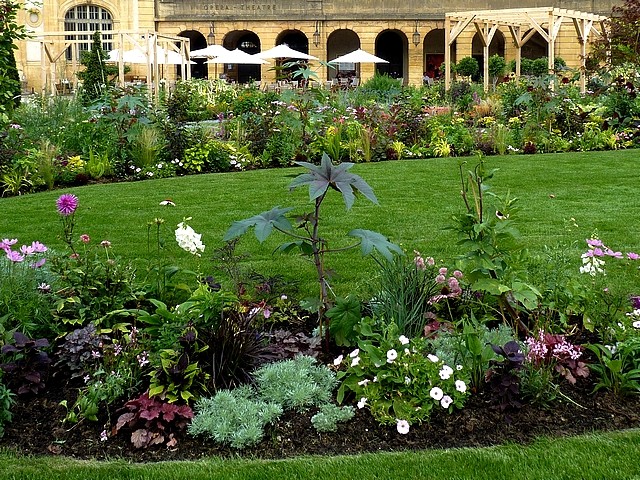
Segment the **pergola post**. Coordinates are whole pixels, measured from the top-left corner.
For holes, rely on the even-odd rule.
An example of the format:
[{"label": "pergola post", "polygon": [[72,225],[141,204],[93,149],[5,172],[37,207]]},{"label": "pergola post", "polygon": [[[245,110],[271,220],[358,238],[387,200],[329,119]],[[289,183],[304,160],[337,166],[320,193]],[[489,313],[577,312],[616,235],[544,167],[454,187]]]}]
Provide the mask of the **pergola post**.
[{"label": "pergola post", "polygon": [[444,26],[445,42],[444,54],[445,68],[445,90],[449,90],[451,85],[451,41],[450,37],[451,23],[449,17],[445,16]]}]

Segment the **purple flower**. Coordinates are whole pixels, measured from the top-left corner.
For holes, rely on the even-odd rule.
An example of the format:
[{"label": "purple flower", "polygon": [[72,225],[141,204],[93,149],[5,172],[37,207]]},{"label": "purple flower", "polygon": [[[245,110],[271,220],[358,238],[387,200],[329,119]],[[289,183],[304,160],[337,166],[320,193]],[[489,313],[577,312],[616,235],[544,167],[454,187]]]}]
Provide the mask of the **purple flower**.
[{"label": "purple flower", "polygon": [[34,241],[33,243],[32,241],[31,247],[35,253],[43,253],[47,251],[48,249],[47,247],[38,241]]},{"label": "purple flower", "polygon": [[20,254],[20,253],[16,251],[8,250],[6,253],[7,258],[14,263],[21,262],[24,260],[24,256]]},{"label": "purple flower", "polygon": [[35,251],[33,247],[31,246],[26,245],[22,245],[20,248],[20,252],[24,255],[27,256],[31,256],[35,254]]},{"label": "purple flower", "polygon": [[69,216],[75,213],[79,203],[78,199],[75,195],[71,194],[63,194],[57,199],[56,204],[58,212],[63,216]]},{"label": "purple flower", "polygon": [[623,257],[621,252],[615,252],[608,248],[605,251],[605,255],[620,259],[624,258]]},{"label": "purple flower", "polygon": [[30,263],[30,267],[35,269],[38,268],[42,267],[46,262],[46,258],[42,258],[31,264]]},{"label": "purple flower", "polygon": [[633,296],[630,298],[632,306],[635,309],[640,309],[640,296]]},{"label": "purple flower", "polygon": [[603,245],[602,241],[599,239],[587,239],[586,242],[590,247],[602,247]]},{"label": "purple flower", "polygon": [[628,259],[632,260],[636,260],[640,259],[640,255],[636,253],[632,252],[628,252],[627,255]]},{"label": "purple flower", "polygon": [[7,252],[9,251],[11,246],[17,243],[17,239],[3,239],[0,243],[0,249],[4,250]]}]

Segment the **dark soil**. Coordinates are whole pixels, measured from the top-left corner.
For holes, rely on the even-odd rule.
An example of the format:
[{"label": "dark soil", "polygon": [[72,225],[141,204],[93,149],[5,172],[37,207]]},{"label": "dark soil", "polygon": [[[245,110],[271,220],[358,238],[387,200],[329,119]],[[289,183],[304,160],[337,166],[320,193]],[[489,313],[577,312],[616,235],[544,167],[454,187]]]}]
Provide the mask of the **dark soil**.
[{"label": "dark soil", "polygon": [[[441,412],[434,414],[429,423],[413,426],[407,435],[400,435],[393,426],[379,426],[366,411],[358,411],[355,418],[348,423],[340,425],[337,432],[318,434],[310,423],[313,410],[303,413],[287,413],[273,426],[268,429],[262,443],[241,453],[248,456],[273,459],[313,454],[352,454],[364,452],[411,450],[486,446],[510,442],[525,444],[540,436],[566,436],[596,431],[613,430],[640,427],[640,396],[619,399],[604,393],[591,394],[593,386],[588,379],[573,387],[565,388],[564,393],[582,407],[560,398],[548,410],[526,405],[518,411],[502,413],[492,409],[486,396],[482,394],[471,396],[465,408],[451,415]],[[83,422],[71,427],[62,423],[66,411],[58,402],[68,397],[64,387],[50,384],[46,397],[19,400],[13,409],[14,419],[6,428],[5,436],[0,441],[0,447],[7,447],[26,454],[59,455],[83,459],[123,458],[140,462],[167,460],[194,459],[209,456],[229,457],[239,455],[237,450],[219,446],[202,438],[193,438],[184,433],[175,447],[156,446],[146,450],[136,450],[131,446],[127,432],[122,432],[104,442],[100,442],[100,434],[107,419],[105,414],[102,422]]]}]

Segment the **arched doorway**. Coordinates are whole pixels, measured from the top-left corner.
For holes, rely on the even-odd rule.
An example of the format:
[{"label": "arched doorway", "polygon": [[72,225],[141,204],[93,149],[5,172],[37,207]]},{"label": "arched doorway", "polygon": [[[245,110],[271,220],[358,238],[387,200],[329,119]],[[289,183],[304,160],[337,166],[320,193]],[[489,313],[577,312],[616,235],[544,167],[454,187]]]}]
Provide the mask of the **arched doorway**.
[{"label": "arched doorway", "polygon": [[287,44],[291,48],[297,51],[307,54],[309,53],[309,40],[305,34],[298,30],[286,30],[279,34],[276,40],[276,45]]},{"label": "arched doorway", "polygon": [[[432,78],[440,78],[440,70],[441,66],[444,62],[445,50],[445,33],[444,29],[433,29],[425,36],[423,44],[424,57],[423,64],[423,72],[425,72]],[[451,60],[452,62],[456,62],[456,41],[450,46]]]},{"label": "arched doorway", "polygon": [[[188,38],[190,39],[190,51],[204,48],[208,45],[203,34],[194,30],[188,30],[179,33],[178,36]],[[192,59],[196,63],[191,64],[191,78],[208,79],[208,65],[205,63],[207,59],[203,58],[201,59]],[[176,66],[176,73],[179,78],[181,72],[181,66]]]},{"label": "arched doorway", "polygon": [[[332,32],[327,39],[327,59],[331,60],[351,52],[360,48],[360,40],[358,36],[354,31],[347,29],[340,29]],[[343,63],[342,66],[343,70],[352,71],[355,77],[360,77],[356,64],[348,65]],[[335,68],[327,68],[327,79],[330,80],[336,77],[338,70]]]},{"label": "arched doorway", "polygon": [[407,55],[408,41],[405,34],[398,30],[387,30],[380,33],[376,39],[375,46],[376,51],[375,55],[389,61],[386,64],[382,63],[376,64],[376,71],[380,74],[386,74],[393,78],[403,78],[405,82],[408,76],[407,61]]},{"label": "arched doorway", "polygon": [[[229,50],[233,50],[237,48],[249,54],[255,54],[261,52],[260,39],[254,32],[247,30],[229,32],[225,37],[222,45]],[[261,81],[261,65],[233,64],[225,64],[223,70],[229,80],[235,81],[239,83],[247,83],[251,81]]]},{"label": "arched doorway", "polygon": [[[484,50],[480,36],[477,32],[472,39],[472,56],[478,61],[479,71],[477,78],[472,78],[476,82],[482,75],[484,63]],[[496,30],[489,46],[489,57],[497,54],[503,57],[505,56],[505,38],[500,30]]]},{"label": "arched doorway", "polygon": [[521,57],[534,60],[539,58],[548,56],[548,44],[544,38],[537,31],[522,47],[521,52]]},{"label": "arched doorway", "polygon": [[[286,44],[287,45],[294,50],[307,54],[309,53],[309,41],[306,35],[302,32],[298,30],[286,30],[279,34],[276,40],[276,45]],[[282,64],[296,60],[288,59],[277,59],[276,62],[277,77],[284,78],[289,76],[299,67],[295,66],[285,69],[281,68]]]}]

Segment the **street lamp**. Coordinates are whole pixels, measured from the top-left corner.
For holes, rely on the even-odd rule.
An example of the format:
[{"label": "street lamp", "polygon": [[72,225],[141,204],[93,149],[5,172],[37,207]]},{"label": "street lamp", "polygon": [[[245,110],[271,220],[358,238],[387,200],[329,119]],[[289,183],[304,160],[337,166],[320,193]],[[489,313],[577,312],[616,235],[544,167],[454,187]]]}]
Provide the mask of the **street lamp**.
[{"label": "street lamp", "polygon": [[315,26],[315,30],[313,34],[313,42],[316,48],[317,47],[318,47],[320,43],[320,42],[319,21],[316,21]]},{"label": "street lamp", "polygon": [[210,30],[208,35],[207,36],[207,45],[214,45],[215,43],[215,36],[214,23],[212,20],[210,23],[209,31]]},{"label": "street lamp", "polygon": [[412,35],[412,43],[417,47],[420,43],[421,39],[421,35],[419,31],[418,30],[419,23],[416,19],[415,23],[415,27],[414,31]]}]

